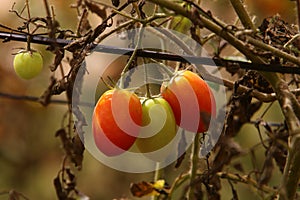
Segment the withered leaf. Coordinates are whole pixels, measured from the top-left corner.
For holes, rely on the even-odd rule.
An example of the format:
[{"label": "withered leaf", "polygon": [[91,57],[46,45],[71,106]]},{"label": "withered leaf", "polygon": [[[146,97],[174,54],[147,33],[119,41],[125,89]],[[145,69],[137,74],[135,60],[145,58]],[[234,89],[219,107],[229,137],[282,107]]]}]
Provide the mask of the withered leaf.
[{"label": "withered leaf", "polygon": [[[166,195],[169,193],[169,189],[166,185],[164,181],[165,180],[159,180],[155,183],[143,181],[138,183],[132,183],[130,186],[130,190],[133,196],[138,197],[143,197],[149,195],[158,195],[162,194]],[[164,184],[162,187],[164,188],[161,188],[161,186],[159,186],[159,189],[156,185],[156,183],[158,183],[159,182]],[[159,185],[161,184],[157,184]]]},{"label": "withered leaf", "polygon": [[243,165],[241,163],[237,163],[232,166],[237,170],[241,172],[245,172]]},{"label": "withered leaf", "polygon": [[130,190],[133,196],[137,197],[141,197],[151,194],[154,190],[154,188],[152,184],[148,182],[144,181],[137,183],[132,183],[130,186]]},{"label": "withered leaf", "polygon": [[83,155],[85,148],[78,134],[77,134],[73,137],[72,141],[73,145],[73,154],[74,152],[72,159],[72,160],[77,168],[80,170],[82,167]]},{"label": "withered leaf", "polygon": [[61,128],[63,129],[59,129],[56,133],[55,136],[58,137],[60,137],[61,141],[62,141],[63,147],[67,154],[67,155],[71,157],[72,155],[72,145],[68,136],[67,135],[67,131],[66,133],[65,129]]}]

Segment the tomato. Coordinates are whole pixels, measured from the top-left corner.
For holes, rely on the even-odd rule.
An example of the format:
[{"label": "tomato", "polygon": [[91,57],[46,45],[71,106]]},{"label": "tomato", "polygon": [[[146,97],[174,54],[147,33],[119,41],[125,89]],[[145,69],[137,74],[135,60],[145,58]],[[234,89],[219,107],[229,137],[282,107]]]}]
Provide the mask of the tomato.
[{"label": "tomato", "polygon": [[24,79],[31,79],[37,76],[41,71],[43,67],[43,60],[41,54],[37,52],[33,51],[21,51],[16,55],[15,55],[13,63],[16,74],[20,77]]},{"label": "tomato", "polygon": [[99,99],[94,110],[92,122],[92,126],[95,143],[99,150],[103,153],[108,156],[115,156],[120,154],[128,150],[134,143],[140,131],[140,127],[142,123],[142,107],[139,98],[135,94],[125,90],[115,89],[106,91]]},{"label": "tomato", "polygon": [[210,122],[212,116],[215,116],[215,100],[211,91],[209,87],[205,81],[195,73],[185,70],[187,71],[180,71],[168,82],[163,84],[161,88],[161,94],[163,98],[167,100],[171,107],[174,113],[177,125],[188,131],[200,133],[208,130]]},{"label": "tomato", "polygon": [[[154,152],[163,148],[175,137],[177,130],[175,119],[173,112],[170,106],[167,101],[162,98],[151,98],[145,100],[142,105],[143,115],[142,126],[141,132],[137,140],[136,139],[136,144],[141,153],[147,153]],[[165,158],[170,152],[164,150],[158,155],[153,154],[152,158],[156,160],[160,160]]]}]

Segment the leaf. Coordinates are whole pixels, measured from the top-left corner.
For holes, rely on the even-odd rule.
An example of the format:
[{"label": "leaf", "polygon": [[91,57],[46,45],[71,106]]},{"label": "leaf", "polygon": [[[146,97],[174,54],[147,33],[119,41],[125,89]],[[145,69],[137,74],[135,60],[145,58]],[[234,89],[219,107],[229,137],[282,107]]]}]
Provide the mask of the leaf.
[{"label": "leaf", "polygon": [[159,180],[158,180],[154,183],[144,181],[137,183],[132,183],[130,187],[130,190],[133,195],[133,196],[137,197],[152,196],[158,196],[162,194],[167,195],[169,192],[168,188],[165,182],[165,180],[161,179]]},{"label": "leaf", "polygon": [[138,197],[143,197],[150,194],[154,191],[154,188],[152,184],[148,182],[143,181],[139,183],[132,183],[130,187],[130,190],[133,196]]},{"label": "leaf", "polygon": [[73,152],[72,161],[73,161],[75,165],[78,169],[79,171],[82,167],[83,155],[85,148],[78,134],[78,133],[73,137],[72,141],[73,145]]}]

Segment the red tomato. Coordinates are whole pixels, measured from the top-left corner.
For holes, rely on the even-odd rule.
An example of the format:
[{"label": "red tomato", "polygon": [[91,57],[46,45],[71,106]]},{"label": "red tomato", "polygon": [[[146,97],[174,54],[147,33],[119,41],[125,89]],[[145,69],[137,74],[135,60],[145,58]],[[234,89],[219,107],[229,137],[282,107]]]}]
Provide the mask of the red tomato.
[{"label": "red tomato", "polygon": [[179,71],[167,84],[163,84],[161,88],[161,93],[162,97],[166,99],[172,108],[176,120],[176,124],[181,127],[189,131],[198,133],[208,131],[210,121],[212,116],[215,116],[215,100],[211,91],[209,87],[205,81],[200,77],[196,74],[190,71]]},{"label": "red tomato", "polygon": [[139,133],[142,122],[142,107],[138,97],[135,94],[125,90],[114,89],[106,92],[102,95],[98,101],[94,110],[92,122],[93,133],[96,145],[101,152],[108,156],[115,156],[120,154],[129,149],[134,143]]}]

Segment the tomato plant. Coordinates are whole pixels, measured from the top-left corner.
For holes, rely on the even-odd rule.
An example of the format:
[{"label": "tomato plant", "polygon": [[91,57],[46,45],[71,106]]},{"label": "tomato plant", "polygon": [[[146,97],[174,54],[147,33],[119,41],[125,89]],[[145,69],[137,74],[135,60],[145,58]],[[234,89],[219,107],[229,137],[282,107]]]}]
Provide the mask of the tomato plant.
[{"label": "tomato plant", "polygon": [[135,94],[130,92],[126,90],[115,89],[106,91],[99,99],[94,110],[92,122],[93,133],[95,142],[96,145],[101,152],[108,156],[115,156],[120,154],[129,149],[134,143],[140,131],[140,127],[142,123],[142,107],[139,98]]},{"label": "tomato plant", "polygon": [[[159,150],[163,148],[175,137],[177,130],[176,124],[173,112],[168,102],[162,98],[149,98],[144,101],[142,105],[143,115],[142,127],[141,132],[138,139],[136,140],[136,144],[139,149],[142,153],[146,153],[153,152]],[[165,151],[165,153],[153,157],[156,159],[165,158],[169,152]]]},{"label": "tomato plant", "polygon": [[41,71],[43,67],[43,59],[40,53],[39,53],[35,51],[20,51],[19,53],[15,55],[13,63],[16,74],[20,77],[24,79],[31,79],[37,76]]},{"label": "tomato plant", "polygon": [[164,99],[166,99],[172,108],[174,113],[177,125],[189,131],[196,132],[204,132],[208,130],[211,117],[215,115],[215,100],[209,87],[205,81],[199,76],[195,73],[186,70],[177,72],[175,76],[168,82],[163,84],[161,88],[161,93]]}]

